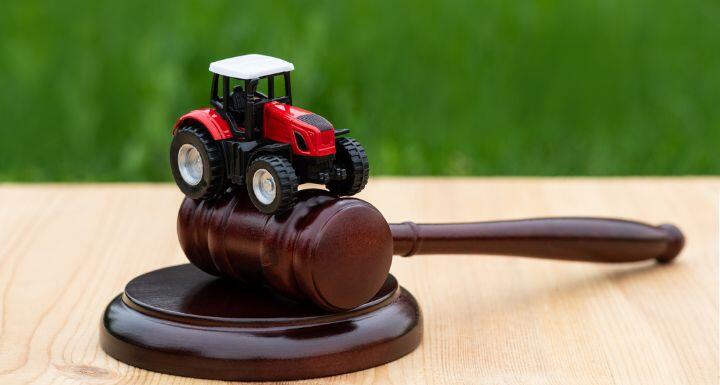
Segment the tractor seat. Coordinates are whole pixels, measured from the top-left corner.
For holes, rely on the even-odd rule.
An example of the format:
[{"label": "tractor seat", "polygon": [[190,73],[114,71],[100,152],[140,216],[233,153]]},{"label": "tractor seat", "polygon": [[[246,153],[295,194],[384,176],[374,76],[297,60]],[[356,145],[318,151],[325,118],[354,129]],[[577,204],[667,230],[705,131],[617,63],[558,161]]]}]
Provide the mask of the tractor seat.
[{"label": "tractor seat", "polygon": [[233,89],[230,99],[230,109],[235,112],[239,113],[243,112],[244,105],[243,101],[244,95],[244,91],[241,85],[236,85]]},{"label": "tractor seat", "polygon": [[233,87],[233,91],[230,97],[228,109],[230,117],[235,121],[238,126],[243,124],[244,120],[244,91],[241,85]]}]

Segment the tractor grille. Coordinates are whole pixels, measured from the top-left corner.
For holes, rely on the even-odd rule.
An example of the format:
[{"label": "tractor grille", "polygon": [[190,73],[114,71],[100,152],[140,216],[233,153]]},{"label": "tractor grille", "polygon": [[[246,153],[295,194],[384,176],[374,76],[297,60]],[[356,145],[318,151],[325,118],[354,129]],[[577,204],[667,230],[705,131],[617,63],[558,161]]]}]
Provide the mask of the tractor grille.
[{"label": "tractor grille", "polygon": [[332,130],[333,128],[332,124],[327,120],[321,116],[316,114],[308,114],[302,115],[297,117],[297,119],[303,122],[313,126],[317,128],[321,131]]}]

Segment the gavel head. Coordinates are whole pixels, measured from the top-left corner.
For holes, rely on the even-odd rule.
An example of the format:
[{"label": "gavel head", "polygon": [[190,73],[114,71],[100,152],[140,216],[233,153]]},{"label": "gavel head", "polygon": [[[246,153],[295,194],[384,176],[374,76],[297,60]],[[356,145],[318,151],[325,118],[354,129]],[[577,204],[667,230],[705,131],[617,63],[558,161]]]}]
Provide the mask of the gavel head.
[{"label": "gavel head", "polygon": [[272,216],[258,212],[244,193],[229,194],[217,200],[194,200],[187,198],[182,203],[178,217],[178,234],[181,246],[190,262],[209,274],[238,280],[251,285],[264,285],[288,297],[311,302],[326,310],[341,311],[359,306],[372,298],[386,280],[392,260],[393,240],[388,223],[377,209],[367,202],[352,198],[337,198],[321,190],[304,190],[299,192],[298,201],[293,210],[280,216]]}]

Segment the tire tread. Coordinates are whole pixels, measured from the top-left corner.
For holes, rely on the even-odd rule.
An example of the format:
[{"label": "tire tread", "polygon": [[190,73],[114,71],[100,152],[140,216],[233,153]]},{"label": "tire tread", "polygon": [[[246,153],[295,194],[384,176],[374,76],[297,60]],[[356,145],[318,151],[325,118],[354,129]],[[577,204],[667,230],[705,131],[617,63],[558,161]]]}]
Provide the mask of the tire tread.
[{"label": "tire tread", "polygon": [[226,183],[224,159],[221,149],[216,142],[205,128],[194,125],[182,126],[175,135],[182,133],[188,133],[196,137],[203,145],[209,161],[210,178],[204,192],[201,196],[192,198],[199,199],[211,199],[219,196],[224,192]]},{"label": "tire tread", "polygon": [[[251,162],[250,169],[258,162],[265,162],[271,166],[277,175],[278,179],[278,191],[281,201],[275,210],[270,213],[274,214],[280,214],[294,207],[297,197],[298,185],[299,185],[297,176],[293,167],[289,160],[284,157],[276,155],[261,155]],[[251,187],[252,181],[252,176],[248,173],[246,180],[248,194],[252,197],[252,201],[259,210],[263,211],[263,208],[258,206],[255,202],[254,194]]]},{"label": "tire tread", "polygon": [[330,182],[327,187],[332,192],[339,195],[354,195],[362,191],[368,182],[369,174],[369,161],[364,148],[358,141],[352,138],[343,137],[336,140],[336,147],[337,151],[344,151],[348,157],[347,162],[348,170],[348,180],[337,182]]}]

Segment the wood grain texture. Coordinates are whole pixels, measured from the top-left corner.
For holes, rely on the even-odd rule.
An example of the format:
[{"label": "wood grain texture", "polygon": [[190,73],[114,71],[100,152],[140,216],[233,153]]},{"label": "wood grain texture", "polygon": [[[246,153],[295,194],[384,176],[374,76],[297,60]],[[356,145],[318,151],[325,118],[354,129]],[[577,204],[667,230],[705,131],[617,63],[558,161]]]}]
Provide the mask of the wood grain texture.
[{"label": "wood grain texture", "polygon": [[[417,298],[424,312],[424,341],[417,350],[401,360],[374,369],[302,383],[485,384],[715,384],[718,377],[718,178],[558,179],[493,178],[489,179],[419,179],[377,178],[359,195],[373,204],[391,221],[439,222],[508,219],[542,216],[617,216],[653,223],[674,222],[687,234],[687,247],[674,263],[663,267],[650,262],[618,266],[473,256],[420,256],[406,259],[395,257],[391,271]],[[182,197],[173,185],[1,185],[0,196],[0,384],[197,384],[213,382],[158,374],[130,367],[107,356],[98,346],[98,325],[103,309],[131,278],[152,269],[185,262],[175,234],[175,219]]]}]

